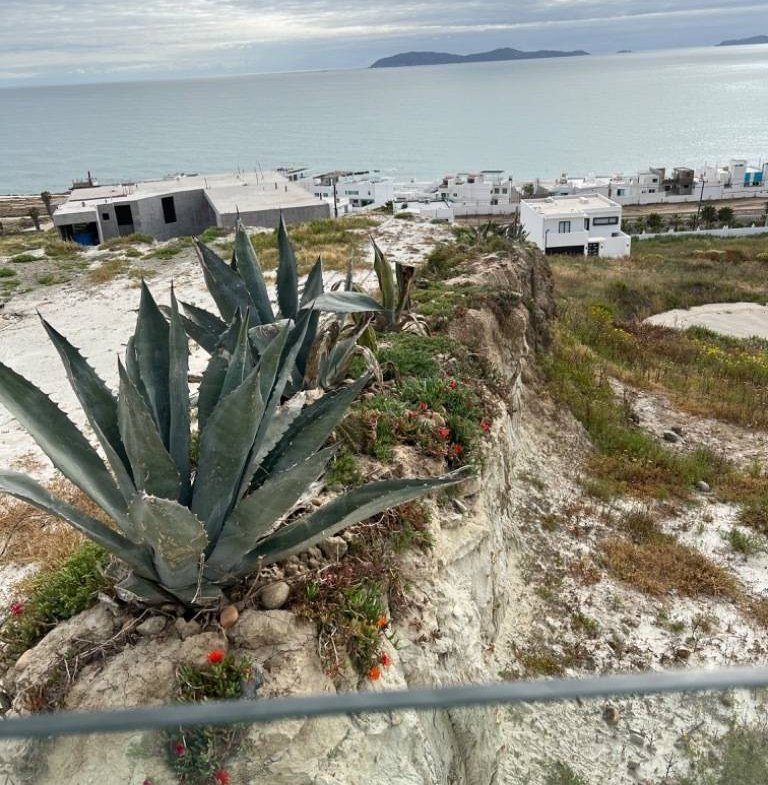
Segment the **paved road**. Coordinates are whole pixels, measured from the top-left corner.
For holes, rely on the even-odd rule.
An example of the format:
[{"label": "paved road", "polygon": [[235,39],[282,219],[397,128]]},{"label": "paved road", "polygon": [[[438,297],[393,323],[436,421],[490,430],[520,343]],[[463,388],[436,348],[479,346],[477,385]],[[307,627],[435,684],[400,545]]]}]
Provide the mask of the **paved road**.
[{"label": "paved road", "polygon": [[751,303],[730,303],[726,304],[708,304],[687,309],[677,309],[655,315],[645,320],[649,323],[682,329],[694,326],[701,326],[722,334],[742,338],[759,337],[768,340],[768,306]]}]

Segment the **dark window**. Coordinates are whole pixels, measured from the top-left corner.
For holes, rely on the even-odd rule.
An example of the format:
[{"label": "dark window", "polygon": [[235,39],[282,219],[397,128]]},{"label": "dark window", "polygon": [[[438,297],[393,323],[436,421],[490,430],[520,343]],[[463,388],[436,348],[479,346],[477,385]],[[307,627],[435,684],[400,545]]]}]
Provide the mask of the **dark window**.
[{"label": "dark window", "polygon": [[109,213],[104,212],[103,214],[102,212],[102,220],[106,221],[111,219]]},{"label": "dark window", "polygon": [[609,217],[595,217],[593,220],[593,225],[616,225],[620,222],[618,216],[611,216]]},{"label": "dark window", "polygon": [[161,199],[164,218],[166,224],[177,222],[174,200],[173,196],[169,196]]},{"label": "dark window", "polygon": [[115,212],[116,218],[118,226],[129,226],[133,225],[133,219],[130,205],[115,205]]},{"label": "dark window", "polygon": [[589,230],[590,228],[590,220],[589,218],[585,218],[584,221],[584,228],[585,230]]},{"label": "dark window", "polygon": [[558,233],[570,233],[571,229],[571,221],[560,221],[559,224]]}]

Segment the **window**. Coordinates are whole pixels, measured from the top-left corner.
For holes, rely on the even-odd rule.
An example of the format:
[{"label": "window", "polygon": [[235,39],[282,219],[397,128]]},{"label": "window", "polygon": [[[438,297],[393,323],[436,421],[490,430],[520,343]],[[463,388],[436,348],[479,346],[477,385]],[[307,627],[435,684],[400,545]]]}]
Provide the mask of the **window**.
[{"label": "window", "polygon": [[508,193],[508,189],[506,187],[502,188],[502,194],[506,194]]},{"label": "window", "polygon": [[654,188],[648,190],[648,193],[655,193],[656,191],[656,189]]},{"label": "window", "polygon": [[559,224],[558,233],[570,233],[571,229],[571,221],[560,221]]},{"label": "window", "polygon": [[177,219],[175,208],[174,199],[171,195],[170,197],[165,197],[161,200],[164,218],[166,224],[175,223]]},{"label": "window", "polygon": [[102,220],[106,221],[110,220],[110,214],[106,212],[103,212],[102,215]]},{"label": "window", "polygon": [[584,229],[588,231],[590,228],[590,220],[589,218],[585,218],[584,221]]},{"label": "window", "polygon": [[617,189],[617,193],[616,195],[620,197],[624,195],[625,193],[625,189]]},{"label": "window", "polygon": [[595,217],[593,220],[593,225],[616,225],[620,222],[618,216],[605,216],[603,217]]}]

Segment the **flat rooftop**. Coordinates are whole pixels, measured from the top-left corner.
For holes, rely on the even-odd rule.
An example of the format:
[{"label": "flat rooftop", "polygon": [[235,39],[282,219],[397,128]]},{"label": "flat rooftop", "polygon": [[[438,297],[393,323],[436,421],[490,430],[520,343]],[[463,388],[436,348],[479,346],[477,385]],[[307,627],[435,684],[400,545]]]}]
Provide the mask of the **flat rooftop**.
[{"label": "flat rooftop", "polygon": [[524,200],[525,204],[534,211],[546,216],[555,216],[563,214],[580,214],[586,211],[613,209],[621,209],[619,204],[600,194],[557,196],[534,200]]},{"label": "flat rooftop", "polygon": [[94,209],[101,204],[117,202],[134,202],[146,198],[164,196],[187,191],[205,191],[211,204],[221,213],[242,212],[317,204],[316,198],[278,172],[241,172],[242,173],[208,175],[184,174],[161,179],[74,189],[67,200],[56,210],[56,214],[79,213]]}]

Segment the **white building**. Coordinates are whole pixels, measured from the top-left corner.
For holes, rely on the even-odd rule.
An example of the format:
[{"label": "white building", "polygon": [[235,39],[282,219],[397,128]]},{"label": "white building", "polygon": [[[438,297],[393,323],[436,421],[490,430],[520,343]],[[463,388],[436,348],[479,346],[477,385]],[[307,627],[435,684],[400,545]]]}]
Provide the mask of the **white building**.
[{"label": "white building", "polygon": [[375,172],[364,171],[358,172],[336,171],[317,175],[306,185],[314,195],[332,205],[336,200],[337,205],[347,201],[351,211],[361,210],[365,208],[375,209],[393,201],[394,197],[394,182],[379,175]]},{"label": "white building", "polygon": [[444,177],[438,188],[439,199],[452,205],[454,213],[457,217],[475,215],[508,215],[516,212],[518,207],[518,196],[511,176],[507,176],[503,170],[483,170],[477,173],[462,173]]},{"label": "white building", "polygon": [[631,238],[621,230],[622,207],[600,193],[587,196],[550,197],[537,200],[523,200],[520,205],[520,221],[530,241],[534,243],[546,254],[559,254],[597,256],[613,258],[630,255]]}]

